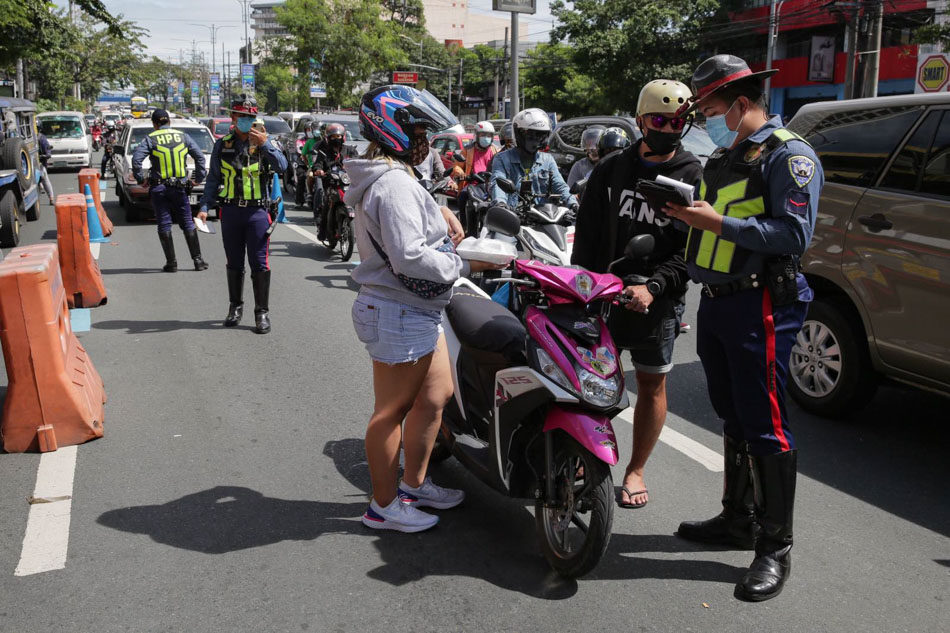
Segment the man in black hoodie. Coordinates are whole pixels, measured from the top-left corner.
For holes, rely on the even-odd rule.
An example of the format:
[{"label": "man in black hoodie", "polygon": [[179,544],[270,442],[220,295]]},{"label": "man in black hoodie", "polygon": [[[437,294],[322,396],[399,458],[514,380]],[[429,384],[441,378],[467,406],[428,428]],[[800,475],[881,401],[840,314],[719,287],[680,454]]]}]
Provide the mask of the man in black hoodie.
[{"label": "man in black hoodie", "polygon": [[333,165],[341,165],[345,159],[355,158],[359,155],[356,149],[344,144],[346,130],[342,124],[333,122],[327,125],[324,134],[324,138],[318,146],[312,165],[314,176],[314,214],[318,229],[318,239],[322,240],[333,236],[328,234],[328,229],[336,230],[329,226],[326,201],[324,192],[329,183],[326,179]]},{"label": "man in black hoodie", "polygon": [[[627,242],[636,235],[652,234],[656,244],[652,253],[641,262],[626,261],[612,271],[625,280],[625,293],[630,299],[625,309],[612,309],[608,326],[619,349],[629,350],[636,372],[637,398],[634,414],[633,452],[626,471],[618,504],[624,508],[639,508],[648,502],[648,493],[644,480],[645,465],[661,432],[666,416],[665,376],[672,368],[673,343],[679,331],[688,277],[685,259],[686,232],[658,209],[652,209],[636,191],[637,180],[655,180],[659,174],[697,187],[702,177],[702,165],[695,156],[679,146],[686,120],[675,116],[675,111],[691,97],[690,89],[682,83],[670,80],[653,80],[642,89],[637,103],[637,121],[645,137],[626,149],[601,160],[590,175],[577,219],[572,262],[594,272],[605,273],[612,261],[622,258]],[[629,274],[649,277],[647,284],[628,283]]]}]

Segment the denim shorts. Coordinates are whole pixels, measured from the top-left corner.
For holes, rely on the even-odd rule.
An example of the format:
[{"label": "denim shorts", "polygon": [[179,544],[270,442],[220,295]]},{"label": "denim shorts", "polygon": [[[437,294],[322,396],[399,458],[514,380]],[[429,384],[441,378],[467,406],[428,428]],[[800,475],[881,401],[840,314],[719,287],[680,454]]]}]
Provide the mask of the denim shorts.
[{"label": "denim shorts", "polygon": [[352,307],[352,322],[358,338],[364,345],[374,361],[390,364],[414,362],[434,352],[442,331],[442,317],[440,311],[419,308],[363,291],[361,291]]}]

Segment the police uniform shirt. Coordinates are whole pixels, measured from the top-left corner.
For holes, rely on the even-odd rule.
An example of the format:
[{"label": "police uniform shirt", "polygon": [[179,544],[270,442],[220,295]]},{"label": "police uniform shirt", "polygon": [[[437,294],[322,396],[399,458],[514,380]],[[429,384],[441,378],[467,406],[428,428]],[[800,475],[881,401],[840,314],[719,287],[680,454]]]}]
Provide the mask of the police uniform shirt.
[{"label": "police uniform shirt", "polygon": [[[204,155],[200,148],[188,134],[179,130],[174,130],[182,135],[182,140],[195,165],[192,179],[197,183],[201,183],[207,173]],[[155,150],[158,145],[152,136],[146,136],[134,150],[132,161],[132,169],[133,177],[139,182],[143,181],[142,164],[145,158]],[[158,166],[153,164],[150,168],[150,179],[159,180]],[[167,123],[158,129],[162,130],[171,129]]]},{"label": "police uniform shirt", "polygon": [[[217,140],[212,151],[208,174],[201,202],[201,209],[206,211],[209,206],[215,204],[219,196],[219,190],[222,180],[220,152],[225,140],[230,137],[230,141],[237,154],[241,154],[246,150],[250,150],[249,139],[242,141],[234,132]],[[283,153],[271,139],[258,147],[262,161],[268,162],[272,172],[283,173],[287,167],[287,162]],[[265,186],[269,186],[268,182]]]},{"label": "police uniform shirt", "polygon": [[[721,237],[752,253],[739,269],[726,273],[698,266],[693,256],[688,259],[689,276],[696,282],[707,284],[721,284],[762,273],[767,259],[782,255],[802,255],[809,245],[814,229],[820,192],[824,183],[824,176],[820,161],[810,145],[800,139],[790,139],[765,155],[761,165],[764,184],[763,198],[766,211],[764,215],[742,218],[723,216]],[[764,144],[776,130],[784,127],[780,117],[775,116],[747,139],[731,150],[719,150],[730,152],[730,164],[734,161],[755,159],[755,152],[766,152]],[[694,228],[690,239],[699,239],[701,232]],[[803,292],[807,287],[800,275],[800,284]],[[711,186],[716,184],[713,176]]]}]

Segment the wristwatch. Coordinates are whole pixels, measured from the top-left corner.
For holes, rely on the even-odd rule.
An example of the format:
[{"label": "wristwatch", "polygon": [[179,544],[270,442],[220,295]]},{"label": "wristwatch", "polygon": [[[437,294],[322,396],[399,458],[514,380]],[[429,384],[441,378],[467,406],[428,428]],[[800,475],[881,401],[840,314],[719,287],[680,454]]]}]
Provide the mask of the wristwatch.
[{"label": "wristwatch", "polygon": [[651,280],[646,283],[646,287],[649,293],[654,297],[656,297],[660,295],[662,291],[661,285],[655,280]]}]

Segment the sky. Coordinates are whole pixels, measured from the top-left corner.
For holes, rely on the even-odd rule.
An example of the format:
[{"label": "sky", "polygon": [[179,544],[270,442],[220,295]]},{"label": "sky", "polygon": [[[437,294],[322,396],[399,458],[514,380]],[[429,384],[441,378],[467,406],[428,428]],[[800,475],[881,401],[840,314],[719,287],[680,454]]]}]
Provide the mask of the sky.
[{"label": "sky", "polygon": [[[172,61],[177,61],[180,51],[187,59],[195,40],[197,49],[204,52],[209,59],[211,55],[210,34],[210,25],[224,28],[216,29],[216,62],[220,69],[221,45],[223,41],[226,52],[230,51],[232,64],[237,63],[239,48],[243,45],[244,35],[241,3],[237,0],[104,0],[105,7],[114,15],[121,13],[125,18],[150,31],[144,39],[147,53]],[[538,0],[538,13],[532,16],[522,16],[520,23],[521,31],[532,35],[531,39],[547,41],[553,17],[549,13],[549,0]],[[470,0],[471,12],[507,17],[511,14],[491,12],[491,0]],[[53,0],[56,5],[64,8],[69,0]],[[249,25],[249,36],[254,37]]]}]

